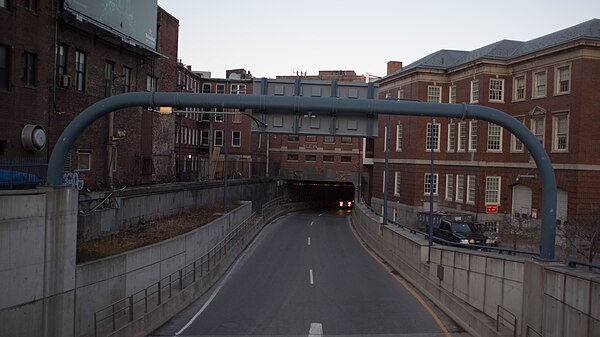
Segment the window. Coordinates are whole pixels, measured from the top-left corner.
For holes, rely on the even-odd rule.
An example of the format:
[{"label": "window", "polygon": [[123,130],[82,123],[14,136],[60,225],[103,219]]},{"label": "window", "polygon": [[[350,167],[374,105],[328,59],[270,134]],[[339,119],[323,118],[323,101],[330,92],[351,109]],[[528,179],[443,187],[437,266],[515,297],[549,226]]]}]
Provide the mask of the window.
[{"label": "window", "polygon": [[241,145],[241,132],[239,131],[232,131],[232,147],[240,147]]},{"label": "window", "polygon": [[433,179],[433,187],[432,189],[431,182],[431,174],[427,172],[424,176],[424,195],[429,195],[433,191],[433,195],[437,195],[438,189],[437,190],[438,184],[438,174],[434,174]]},{"label": "window", "polygon": [[225,85],[223,84],[217,84],[216,87],[216,92],[217,94],[221,94],[225,93]]},{"label": "window", "polygon": [[333,144],[335,140],[336,139],[332,136],[324,136],[324,143],[327,144]]},{"label": "window", "polygon": [[81,92],[85,91],[86,73],[86,55],[83,51],[76,50],[75,55],[75,82],[76,90]]},{"label": "window", "polygon": [[305,157],[305,161],[308,162],[315,162],[316,160],[316,155],[310,154],[306,154]]},{"label": "window", "polygon": [[0,89],[4,90],[8,90],[9,88],[9,47],[5,45],[0,44]]},{"label": "window", "polygon": [[36,86],[36,54],[28,52],[25,52],[24,58],[24,76],[23,78],[26,86]]},{"label": "window", "polygon": [[352,156],[341,156],[340,159],[341,162],[344,163],[348,163],[352,162]]},{"label": "window", "polygon": [[400,173],[401,172],[397,171],[395,173],[394,193],[395,196],[400,196],[400,184],[401,182],[400,177]]},{"label": "window", "polygon": [[77,153],[77,169],[80,171],[90,171],[91,169],[91,150],[79,150]]},{"label": "window", "polygon": [[343,136],[342,138],[341,136],[341,143],[344,144],[352,144],[352,138],[347,136]]},{"label": "window", "polygon": [[556,74],[555,76],[556,80],[556,84],[555,86],[557,95],[564,94],[566,94],[570,92],[570,66],[561,66],[556,69]]},{"label": "window", "polygon": [[476,151],[477,149],[477,121],[470,121],[469,124],[469,151]]},{"label": "window", "polygon": [[131,91],[131,77],[132,69],[128,67],[124,66],[122,72],[122,93],[126,93]]},{"label": "window", "polygon": [[427,124],[426,146],[426,150],[432,151],[431,150],[433,146],[433,151],[439,151],[440,141],[440,133],[439,135],[440,128],[440,124],[438,123],[433,124],[433,128],[431,123]]},{"label": "window", "polygon": [[533,133],[543,146],[544,142],[544,132],[545,134],[544,128],[545,118],[543,117],[535,117],[531,119],[531,128]]},{"label": "window", "polygon": [[467,194],[466,203],[469,204],[475,204],[476,183],[474,175],[468,175],[467,178]]},{"label": "window", "polygon": [[558,114],[553,116],[553,150],[559,152],[566,152],[568,149],[568,114]]},{"label": "window", "polygon": [[542,71],[534,73],[533,78],[533,97],[531,98],[536,98],[545,97],[546,95],[546,71]]},{"label": "window", "polygon": [[[511,151],[514,152],[522,152],[524,149],[523,143],[515,136],[513,135],[511,135]],[[523,117],[515,117],[519,122],[524,123],[525,118]]]},{"label": "window", "polygon": [[477,103],[479,99],[479,81],[477,80],[472,80],[470,84],[470,103]]},{"label": "window", "polygon": [[288,135],[288,142],[298,142],[299,140],[299,136],[297,135]]},{"label": "window", "polygon": [[112,172],[116,172],[117,171],[118,163],[118,147],[114,147],[113,149],[112,156],[113,157],[109,159],[111,160],[110,165]]},{"label": "window", "polygon": [[147,75],[147,82],[146,91],[157,91],[157,82],[158,78],[154,76],[150,75]]},{"label": "window", "polygon": [[209,141],[209,130],[201,130],[201,131],[200,137],[201,135],[200,143],[201,141],[200,145],[208,146],[210,144]]},{"label": "window", "polygon": [[223,146],[223,131],[221,130],[215,130],[214,145],[215,146]]},{"label": "window", "polygon": [[504,79],[490,79],[489,88],[489,101],[492,102],[503,102],[504,100]]},{"label": "window", "polygon": [[451,85],[449,89],[449,103],[454,104],[456,103],[456,85]]},{"label": "window", "polygon": [[462,203],[464,199],[464,175],[457,175],[456,178],[456,194],[455,201],[458,202]]},{"label": "window", "polygon": [[466,122],[459,122],[458,125],[458,147],[457,151],[465,151],[467,144],[467,131]]},{"label": "window", "polygon": [[403,126],[400,122],[396,127],[396,151],[400,152],[401,150],[402,152],[402,146],[403,130]]},{"label": "window", "polygon": [[404,93],[404,89],[402,88],[398,90],[398,99],[402,99],[406,98],[403,96],[405,95]]},{"label": "window", "polygon": [[287,156],[287,160],[290,161],[298,161],[298,154],[288,154]]},{"label": "window", "polygon": [[486,177],[485,194],[485,205],[489,204],[500,205],[500,191],[501,177],[493,176],[491,177]]},{"label": "window", "polygon": [[223,109],[217,109],[218,112],[222,112],[214,114],[214,118],[215,122],[223,122],[224,120],[224,118]]},{"label": "window", "polygon": [[326,162],[334,162],[334,156],[332,155],[324,155],[323,157],[323,161]]},{"label": "window", "polygon": [[446,182],[445,199],[451,201],[454,197],[454,175],[452,174],[446,174]]},{"label": "window", "polygon": [[211,84],[209,83],[204,83],[202,86],[202,93],[210,93],[211,91]]},{"label": "window", "polygon": [[316,136],[305,136],[305,142],[309,143],[313,143],[317,142],[317,140]]},{"label": "window", "polygon": [[231,87],[231,94],[246,94],[246,85],[244,84],[232,84]]},{"label": "window", "polygon": [[434,103],[441,103],[441,87],[437,86],[428,86],[428,93],[427,102]]},{"label": "window", "polygon": [[521,101],[525,99],[525,77],[526,76],[522,75],[514,78],[514,82],[513,86],[514,88],[513,99],[515,101]]},{"label": "window", "polygon": [[456,135],[456,124],[454,123],[449,123],[448,126],[448,132],[447,147],[447,151],[449,152],[453,152],[455,151],[456,143],[456,139],[455,141]]},{"label": "window", "polygon": [[26,5],[27,9],[33,12],[37,11],[37,0],[27,0],[26,3]]},{"label": "window", "polygon": [[104,93],[105,97],[111,96],[112,94],[113,83],[114,77],[114,62],[110,61],[106,61],[105,66],[104,88]]},{"label": "window", "polygon": [[502,127],[492,123],[488,123],[488,133],[487,150],[490,151],[502,151]]},{"label": "window", "polygon": [[66,45],[62,44],[58,44],[56,47],[56,75],[57,85],[61,87],[61,76],[66,75],[67,71],[67,49]]}]

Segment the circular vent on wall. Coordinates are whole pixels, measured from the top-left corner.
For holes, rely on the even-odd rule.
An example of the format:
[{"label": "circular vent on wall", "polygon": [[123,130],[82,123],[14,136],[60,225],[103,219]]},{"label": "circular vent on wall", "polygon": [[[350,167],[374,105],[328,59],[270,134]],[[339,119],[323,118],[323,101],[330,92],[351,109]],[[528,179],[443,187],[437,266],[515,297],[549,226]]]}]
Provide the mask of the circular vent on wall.
[{"label": "circular vent on wall", "polygon": [[41,126],[34,124],[28,124],[24,126],[21,134],[21,138],[22,144],[25,150],[32,151],[41,151],[45,146],[47,141],[47,137],[45,131]]}]

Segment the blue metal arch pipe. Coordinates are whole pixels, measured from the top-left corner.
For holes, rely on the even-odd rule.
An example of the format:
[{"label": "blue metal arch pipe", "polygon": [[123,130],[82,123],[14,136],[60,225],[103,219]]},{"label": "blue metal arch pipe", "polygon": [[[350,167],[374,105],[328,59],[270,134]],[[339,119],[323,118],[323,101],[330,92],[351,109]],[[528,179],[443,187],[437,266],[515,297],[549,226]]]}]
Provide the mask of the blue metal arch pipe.
[{"label": "blue metal arch pipe", "polygon": [[553,260],[555,256],[556,214],[557,193],[555,175],[548,155],[539,141],[525,125],[504,112],[485,106],[458,104],[444,104],[404,101],[363,99],[319,98],[296,96],[240,95],[232,94],[208,94],[153,92],[135,92],[122,94],[106,98],[92,105],[75,117],[62,133],[53,150],[49,162],[47,174],[47,183],[50,187],[63,185],[62,179],[63,169],[68,153],[75,141],[89,125],[99,118],[113,111],[129,107],[141,106],[146,107],[169,107],[182,108],[186,107],[209,108],[235,108],[252,109],[256,112],[265,113],[272,111],[295,113],[311,112],[316,115],[331,115],[365,117],[375,118],[379,114],[458,118],[483,120],[499,125],[513,133],[528,149],[539,170],[542,184],[542,220],[540,258],[547,260]]}]

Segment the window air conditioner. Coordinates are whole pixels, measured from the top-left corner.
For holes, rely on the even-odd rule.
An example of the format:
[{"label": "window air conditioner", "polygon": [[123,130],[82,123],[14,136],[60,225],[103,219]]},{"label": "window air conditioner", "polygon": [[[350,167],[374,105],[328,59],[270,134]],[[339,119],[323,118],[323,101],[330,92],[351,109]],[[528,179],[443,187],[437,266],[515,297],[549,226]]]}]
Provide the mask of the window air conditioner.
[{"label": "window air conditioner", "polygon": [[70,85],[71,80],[71,76],[67,75],[61,75],[59,79],[59,85],[64,88],[68,88]]}]

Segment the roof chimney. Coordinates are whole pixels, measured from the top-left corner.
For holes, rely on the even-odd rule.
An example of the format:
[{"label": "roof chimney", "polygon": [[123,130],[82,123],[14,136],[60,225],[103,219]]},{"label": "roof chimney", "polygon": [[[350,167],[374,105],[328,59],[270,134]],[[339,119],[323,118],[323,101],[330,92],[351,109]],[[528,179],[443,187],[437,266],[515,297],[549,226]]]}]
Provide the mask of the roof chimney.
[{"label": "roof chimney", "polygon": [[402,62],[398,61],[389,61],[387,64],[387,75],[389,75],[397,71],[402,69]]}]

